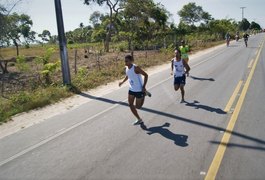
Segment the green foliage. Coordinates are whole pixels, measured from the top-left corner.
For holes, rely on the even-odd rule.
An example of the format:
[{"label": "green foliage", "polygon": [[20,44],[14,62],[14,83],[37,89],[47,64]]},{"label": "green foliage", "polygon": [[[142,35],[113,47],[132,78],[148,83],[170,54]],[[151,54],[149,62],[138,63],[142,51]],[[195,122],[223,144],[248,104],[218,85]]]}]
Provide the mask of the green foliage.
[{"label": "green foliage", "polygon": [[171,44],[171,46],[170,44],[168,48],[162,48],[161,47],[160,52],[166,55],[168,55],[172,54],[172,51],[173,53],[176,48],[174,44]]},{"label": "green foliage", "polygon": [[25,56],[20,56],[22,55],[18,56],[17,56],[16,60],[16,64],[15,64],[18,69],[22,72],[25,72],[30,70],[30,68],[28,64],[27,65]]},{"label": "green foliage", "polygon": [[210,21],[208,27],[209,25],[209,30],[210,34],[214,34],[217,40],[223,39],[226,33],[229,32],[230,32],[231,35],[232,33],[237,31],[237,27],[238,27],[237,23],[233,21],[230,19],[223,19],[219,20],[214,20]]},{"label": "green foliage", "polygon": [[38,35],[38,38],[39,36],[42,40],[42,43],[49,42],[51,38],[51,34],[49,30],[43,30],[41,34]]},{"label": "green foliage", "polygon": [[5,22],[5,27],[4,36],[3,34],[4,40],[2,37],[1,41],[6,43],[6,45],[9,45],[11,40],[13,43],[17,48],[17,55],[19,55],[18,46],[20,42],[23,42],[27,44],[34,41],[36,32],[32,31],[31,32],[31,28],[33,24],[33,23],[29,16],[25,14],[22,14],[20,15],[16,13],[14,13],[10,15],[6,15]]},{"label": "green foliage", "polygon": [[72,82],[75,86],[79,88],[86,87],[86,80],[88,76],[88,71],[86,67],[80,67],[77,72],[77,74],[74,78]]},{"label": "green foliage", "polygon": [[102,18],[104,15],[99,12],[100,11],[96,11],[91,14],[89,19],[91,23],[92,23],[94,28],[96,28],[100,25]]},{"label": "green foliage", "polygon": [[128,0],[126,3],[122,12],[123,20],[123,22],[119,22],[119,32],[125,32],[121,36],[123,40],[127,40],[128,42],[129,49],[141,47],[142,48],[147,45],[141,45],[145,42],[149,42],[151,40],[158,38],[157,34],[161,34],[166,35],[167,22],[169,14],[164,7],[159,4],[155,4],[152,0],[141,1],[133,0]]},{"label": "green foliage", "polygon": [[192,2],[185,5],[184,5],[182,9],[178,12],[178,14],[181,18],[181,21],[185,22],[185,23],[193,25],[198,22],[202,21],[206,21],[207,22],[212,19],[210,14],[207,12],[203,11],[202,7],[201,6],[197,6],[196,3]]},{"label": "green foliage", "polygon": [[7,121],[10,117],[16,114],[27,111],[37,108],[42,107],[46,105],[51,104],[56,102],[62,98],[68,97],[72,94],[71,93],[67,88],[68,87],[58,87],[50,86],[46,88],[36,89],[35,91],[29,92],[19,92],[10,97],[10,99],[5,99],[0,97],[0,124]]},{"label": "green foliage", "polygon": [[41,74],[46,75],[50,75],[52,73],[56,72],[60,66],[60,61],[58,61],[54,63],[49,63],[45,64],[43,70],[42,69]]},{"label": "green foliage", "polygon": [[105,39],[106,37],[106,31],[103,29],[99,29],[97,30],[95,29],[92,34],[91,37],[92,42],[99,42]]},{"label": "green foliage", "polygon": [[43,64],[43,65],[47,64],[50,60],[50,59],[54,53],[55,51],[55,49],[51,47],[47,49],[46,50],[44,56],[39,56],[36,58],[36,62],[39,63]]},{"label": "green foliage", "polygon": [[245,31],[249,29],[250,28],[250,24],[248,20],[245,18],[240,22],[239,23],[239,29],[243,31]]},{"label": "green foliage", "polygon": [[118,49],[119,52],[125,52],[123,51],[127,50],[128,46],[128,43],[126,41],[122,41],[120,42],[115,45],[115,49]]},{"label": "green foliage", "polygon": [[35,59],[35,62],[40,66],[40,70],[39,72],[42,78],[43,77],[45,80],[45,84],[47,85],[53,83],[52,78],[51,76],[59,69],[60,65],[60,61],[52,62],[51,63],[51,58],[55,51],[55,49],[53,48],[48,48],[43,56],[40,56]]},{"label": "green foliage", "polygon": [[249,28],[252,30],[261,30],[261,26],[257,23],[253,21],[252,21]]}]

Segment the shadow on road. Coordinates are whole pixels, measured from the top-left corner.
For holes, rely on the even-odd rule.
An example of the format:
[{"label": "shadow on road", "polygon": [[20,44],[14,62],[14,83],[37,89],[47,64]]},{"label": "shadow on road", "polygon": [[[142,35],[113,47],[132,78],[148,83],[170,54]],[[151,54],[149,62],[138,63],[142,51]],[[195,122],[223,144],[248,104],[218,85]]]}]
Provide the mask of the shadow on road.
[{"label": "shadow on road", "polygon": [[203,78],[192,76],[188,76],[191,78],[195,80],[206,81],[216,81],[212,78]]},{"label": "shadow on road", "polygon": [[207,111],[214,112],[216,112],[218,114],[226,114],[226,112],[219,108],[214,108],[206,105],[200,104],[199,103],[201,102],[194,100],[195,101],[191,103],[186,101],[185,100],[186,106],[194,107],[196,109],[203,109]]},{"label": "shadow on road", "polygon": [[216,141],[211,141],[212,144],[216,144],[217,145],[222,144],[220,145],[227,146],[229,149],[229,147],[231,148],[235,147],[249,149],[260,151],[265,151],[265,148],[264,147],[254,146],[240,144],[230,143],[223,143]]},{"label": "shadow on road", "polygon": [[259,49],[259,47],[251,46],[247,45],[249,46],[245,48],[254,49]]},{"label": "shadow on road", "polygon": [[[231,132],[231,131],[225,129],[225,128],[212,125],[204,123],[199,120],[195,120],[189,119],[179,116],[160,111],[153,109],[143,107],[141,110],[162,116],[174,119],[175,120],[176,120],[188,123],[199,126],[204,127],[209,129],[213,129],[217,131],[226,131],[226,132],[238,137],[252,141],[260,144],[265,145],[265,141],[262,139],[260,139],[243,134],[235,131]],[[81,96],[100,101],[112,104],[117,104],[125,106],[128,106],[128,103],[123,102],[119,101],[116,101],[101,97],[98,97],[83,93],[80,93]]]},{"label": "shadow on road", "polygon": [[227,47],[239,47],[239,45],[230,45]]},{"label": "shadow on road", "polygon": [[169,127],[170,125],[170,123],[166,123],[160,126],[151,127],[147,128],[145,124],[143,122],[140,126],[143,130],[147,131],[147,134],[150,135],[157,133],[170,140],[174,141],[175,145],[179,146],[184,147],[188,146],[187,142],[188,136],[185,135],[175,134],[165,127]]}]

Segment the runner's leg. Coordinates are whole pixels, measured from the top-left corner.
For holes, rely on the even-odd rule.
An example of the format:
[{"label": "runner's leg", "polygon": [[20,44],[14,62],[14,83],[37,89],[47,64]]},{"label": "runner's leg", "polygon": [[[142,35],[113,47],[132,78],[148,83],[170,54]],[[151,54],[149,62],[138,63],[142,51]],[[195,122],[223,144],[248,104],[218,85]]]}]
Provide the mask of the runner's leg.
[{"label": "runner's leg", "polygon": [[175,84],[174,87],[175,91],[179,91],[178,90],[180,86],[179,84]]},{"label": "runner's leg", "polygon": [[180,85],[180,87],[182,99],[181,101],[184,102],[185,101],[184,96],[185,94],[184,85]]},{"label": "runner's leg", "polygon": [[128,94],[128,100],[129,106],[131,111],[138,120],[141,119],[134,105],[135,96]]},{"label": "runner's leg", "polygon": [[143,106],[145,98],[145,96],[141,97],[143,98],[136,98],[136,108],[139,109]]}]

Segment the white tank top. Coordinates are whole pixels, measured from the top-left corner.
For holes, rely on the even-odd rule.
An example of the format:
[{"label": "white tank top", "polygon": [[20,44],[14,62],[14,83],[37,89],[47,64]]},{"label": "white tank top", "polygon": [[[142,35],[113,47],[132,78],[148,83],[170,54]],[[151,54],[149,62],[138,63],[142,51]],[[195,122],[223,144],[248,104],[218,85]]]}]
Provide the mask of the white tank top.
[{"label": "white tank top", "polygon": [[142,92],[142,89],[143,83],[141,74],[136,74],[135,71],[135,65],[134,63],[130,69],[126,66],[126,75],[128,76],[129,84],[129,90],[135,92]]},{"label": "white tank top", "polygon": [[182,58],[180,61],[175,60],[177,59],[175,57],[173,60],[174,77],[182,77],[185,72],[183,62]]}]

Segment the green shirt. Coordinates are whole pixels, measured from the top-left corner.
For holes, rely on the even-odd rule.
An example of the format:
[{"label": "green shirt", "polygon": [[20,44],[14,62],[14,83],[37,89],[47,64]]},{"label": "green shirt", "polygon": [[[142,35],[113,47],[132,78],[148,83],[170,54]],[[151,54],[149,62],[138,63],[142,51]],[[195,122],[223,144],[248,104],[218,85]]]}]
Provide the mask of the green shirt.
[{"label": "green shirt", "polygon": [[188,45],[184,45],[186,46],[180,46],[179,48],[181,52],[181,57],[184,58],[188,58],[188,53],[189,49]]}]

